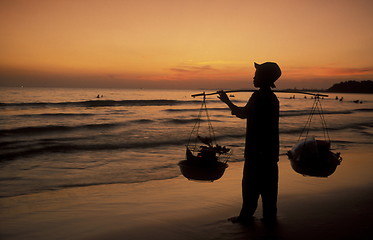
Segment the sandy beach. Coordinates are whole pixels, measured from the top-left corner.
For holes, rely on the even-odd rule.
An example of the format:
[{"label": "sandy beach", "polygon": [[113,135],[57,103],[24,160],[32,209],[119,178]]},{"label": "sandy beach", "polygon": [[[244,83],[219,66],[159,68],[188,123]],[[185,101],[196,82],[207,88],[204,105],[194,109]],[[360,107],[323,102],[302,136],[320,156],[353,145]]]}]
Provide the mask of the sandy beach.
[{"label": "sandy beach", "polygon": [[353,149],[342,152],[343,161],[334,174],[328,178],[304,177],[294,172],[285,156],[280,159],[280,178],[278,210],[278,223],[276,227],[265,226],[261,221],[261,207],[257,210],[255,223],[249,227],[231,223],[226,220],[237,214],[241,205],[240,187],[242,163],[231,163],[223,178],[213,183],[189,181],[181,176],[173,179],[131,184],[119,184],[74,188],[0,199],[1,209],[1,239],[145,239],[292,239],[369,239],[373,237],[373,208],[370,204],[373,202],[372,151],[368,152],[364,149]]},{"label": "sandy beach", "polygon": [[[373,1],[250,1],[234,0],[228,1],[124,0],[102,1],[0,0],[0,219],[0,240],[335,240],[373,240],[373,46],[371,26],[373,19]],[[245,156],[254,162],[245,171],[245,213],[238,220],[251,220],[252,211],[246,209],[246,199],[260,191],[265,200],[266,219],[263,220],[261,198],[250,225],[235,223],[242,207],[242,179]],[[195,166],[222,170],[226,161],[229,165],[221,179],[212,182],[187,180],[181,173],[198,172],[193,178],[209,178],[216,175]],[[326,178],[304,176],[294,171],[286,153],[294,149],[289,156],[298,172],[302,169],[315,176],[328,175],[339,162],[339,155],[328,152],[340,152],[343,160],[332,175]],[[255,164],[257,158],[269,164]],[[278,179],[277,213],[275,203]],[[278,167],[270,163],[279,159]]]}]

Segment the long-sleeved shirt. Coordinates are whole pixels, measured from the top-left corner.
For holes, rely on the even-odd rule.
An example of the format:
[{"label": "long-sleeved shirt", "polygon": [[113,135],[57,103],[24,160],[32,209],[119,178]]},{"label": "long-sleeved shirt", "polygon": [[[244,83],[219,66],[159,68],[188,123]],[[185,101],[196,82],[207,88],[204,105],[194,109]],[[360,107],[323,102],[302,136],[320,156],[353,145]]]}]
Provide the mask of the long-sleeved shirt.
[{"label": "long-sleeved shirt", "polygon": [[274,162],[277,162],[279,158],[279,102],[276,95],[269,89],[261,89],[253,93],[245,107],[232,107],[232,114],[243,119],[247,119],[247,121],[245,151],[245,157],[246,161]]}]

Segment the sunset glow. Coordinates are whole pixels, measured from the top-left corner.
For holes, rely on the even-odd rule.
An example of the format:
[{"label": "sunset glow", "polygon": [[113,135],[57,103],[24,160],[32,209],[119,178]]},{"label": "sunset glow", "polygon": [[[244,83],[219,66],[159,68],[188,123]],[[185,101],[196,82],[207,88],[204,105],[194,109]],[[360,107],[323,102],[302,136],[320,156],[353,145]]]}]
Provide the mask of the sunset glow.
[{"label": "sunset glow", "polygon": [[327,88],[336,82],[346,80],[368,80],[373,78],[373,32],[371,28],[373,21],[373,1],[358,0],[324,1],[319,0],[277,1],[208,0],[204,1],[152,0],[70,1],[16,0],[0,2],[0,86],[28,86],[117,87],[227,88],[246,87],[251,80],[254,72],[253,62],[277,61],[283,70],[281,81],[276,85],[280,88],[297,87]]}]

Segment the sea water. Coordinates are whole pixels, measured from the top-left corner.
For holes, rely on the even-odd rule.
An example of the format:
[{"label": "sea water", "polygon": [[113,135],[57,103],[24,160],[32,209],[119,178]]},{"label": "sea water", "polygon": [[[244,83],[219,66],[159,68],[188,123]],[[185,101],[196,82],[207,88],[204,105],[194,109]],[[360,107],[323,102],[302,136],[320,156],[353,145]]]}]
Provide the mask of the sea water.
[{"label": "sea water", "polygon": [[[190,138],[202,104],[202,97],[191,98],[191,94],[201,93],[199,90],[89,89],[47,88],[0,88],[0,198],[74,187],[123,183],[127,184],[179,177],[180,173],[177,163],[185,158],[185,146]],[[358,146],[371,147],[373,132],[373,95],[365,94],[345,94],[327,93],[329,97],[320,100],[333,150],[343,154],[343,150]],[[314,101],[309,95],[282,93],[276,93],[280,101],[280,153],[285,154],[298,140],[309,117]],[[215,95],[207,96],[206,101],[210,118],[218,144],[231,148],[233,152],[229,162],[243,161],[243,156],[245,133],[245,120],[239,119],[231,115],[229,110]],[[309,134],[321,139],[325,138],[325,129],[321,123],[320,116],[317,111],[312,120]],[[231,100],[240,107],[245,105],[251,93],[235,93]],[[207,116],[203,114],[200,129],[200,135],[208,134]],[[338,101],[342,96],[344,101]]]}]

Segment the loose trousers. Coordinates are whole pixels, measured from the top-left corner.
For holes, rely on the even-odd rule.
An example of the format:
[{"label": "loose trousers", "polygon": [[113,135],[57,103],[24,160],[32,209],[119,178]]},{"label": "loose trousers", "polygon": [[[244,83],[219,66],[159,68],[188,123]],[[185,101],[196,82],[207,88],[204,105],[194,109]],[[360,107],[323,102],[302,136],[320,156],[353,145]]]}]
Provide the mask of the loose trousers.
[{"label": "loose trousers", "polygon": [[242,193],[243,203],[241,211],[240,216],[245,218],[249,218],[253,216],[257,208],[259,196],[261,196],[262,200],[263,212],[263,218],[276,218],[277,214],[277,207],[278,185],[278,167],[277,162],[265,162],[265,163],[258,161],[246,160],[244,166],[242,184]]}]

